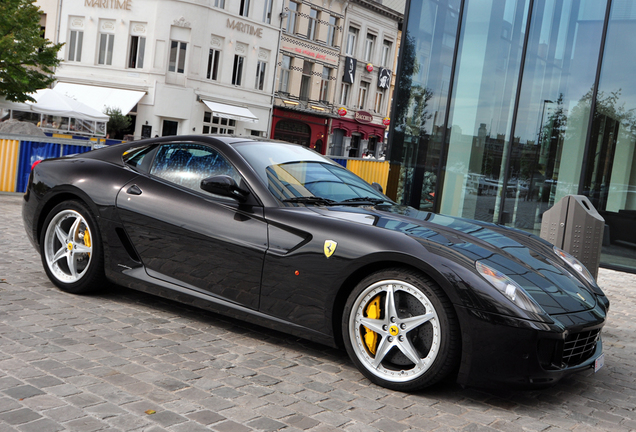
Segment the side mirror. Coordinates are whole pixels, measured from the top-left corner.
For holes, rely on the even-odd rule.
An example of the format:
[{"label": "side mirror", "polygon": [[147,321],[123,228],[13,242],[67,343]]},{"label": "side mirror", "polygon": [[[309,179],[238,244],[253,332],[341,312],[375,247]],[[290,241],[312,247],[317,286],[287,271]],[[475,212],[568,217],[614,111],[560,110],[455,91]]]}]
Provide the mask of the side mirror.
[{"label": "side mirror", "polygon": [[375,190],[381,193],[383,193],[383,189],[381,185],[379,183],[375,182],[374,181],[371,185]]},{"label": "side mirror", "polygon": [[233,198],[241,202],[246,201],[249,192],[240,188],[232,177],[225,175],[218,175],[203,179],[200,185],[201,189],[207,192],[221,196]]}]

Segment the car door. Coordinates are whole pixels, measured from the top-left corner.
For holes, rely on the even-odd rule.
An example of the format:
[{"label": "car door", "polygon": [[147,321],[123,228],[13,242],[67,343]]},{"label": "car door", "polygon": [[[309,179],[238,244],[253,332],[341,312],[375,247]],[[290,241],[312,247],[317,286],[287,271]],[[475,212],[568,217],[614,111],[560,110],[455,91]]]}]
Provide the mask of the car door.
[{"label": "car door", "polygon": [[190,143],[171,143],[159,146],[146,175],[141,175],[121,189],[117,198],[117,208],[124,226],[146,269],[150,276],[209,293],[254,309],[259,307],[260,282],[264,255],[267,249],[267,225],[264,220],[262,208],[252,195],[246,203],[240,204],[235,200],[205,192],[200,187],[201,180],[214,175],[225,174],[234,178],[239,185],[245,186],[245,181],[227,158],[217,149],[208,144]]}]

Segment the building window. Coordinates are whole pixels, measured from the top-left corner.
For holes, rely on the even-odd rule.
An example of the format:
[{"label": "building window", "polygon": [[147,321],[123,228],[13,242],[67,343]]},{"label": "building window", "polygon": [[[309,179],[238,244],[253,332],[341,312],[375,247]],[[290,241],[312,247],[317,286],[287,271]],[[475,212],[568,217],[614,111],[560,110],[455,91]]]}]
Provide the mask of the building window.
[{"label": "building window", "polygon": [[81,56],[83,37],[83,31],[72,30],[70,33],[69,43],[68,58],[69,61],[74,61],[81,62]]},{"label": "building window", "polygon": [[302,75],[301,79],[300,96],[299,95],[300,100],[306,101],[309,100],[310,93],[311,89],[311,77],[313,70],[314,63],[308,61],[304,61]]},{"label": "building window", "polygon": [[215,82],[218,78],[219,61],[220,55],[220,50],[210,49],[208,59],[207,71],[206,75],[207,79],[215,80]]},{"label": "building window", "polygon": [[287,19],[286,32],[291,34],[295,33],[298,9],[298,3],[290,1],[288,8],[288,15]]},{"label": "building window", "polygon": [[328,101],[329,83],[329,81],[331,74],[332,69],[328,67],[323,67],[323,70],[321,80],[320,95],[319,100],[322,101]]},{"label": "building window", "polygon": [[291,62],[291,56],[283,55],[281,63],[281,72],[279,84],[279,91],[282,92],[288,93],[288,87],[290,74]]},{"label": "building window", "polygon": [[219,8],[224,9],[225,5],[225,0],[214,0],[214,6]]},{"label": "building window", "polygon": [[269,24],[271,23],[271,19],[273,4],[273,0],[265,0],[264,10],[263,15],[263,22]]},{"label": "building window", "polygon": [[329,19],[329,23],[326,42],[328,46],[336,46],[336,30],[338,26],[338,18],[334,17],[335,16],[330,16]]},{"label": "building window", "polygon": [[384,92],[379,90],[376,94],[375,100],[374,109],[376,113],[380,113],[382,112],[384,96]]},{"label": "building window", "polygon": [[357,105],[358,110],[359,109],[363,109],[366,105],[366,101],[368,92],[370,85],[368,82],[361,81],[359,91]]},{"label": "building window", "polygon": [[241,56],[235,54],[234,60],[232,80],[232,84],[235,85],[240,86],[242,82],[243,68],[245,58]]},{"label": "building window", "polygon": [[364,61],[368,62],[372,62],[373,53],[375,42],[376,36],[372,34],[368,33],[366,38],[365,47]]},{"label": "building window", "polygon": [[169,72],[174,72],[183,74],[185,71],[185,62],[187,47],[187,43],[178,41],[171,41],[170,55],[169,62]]},{"label": "building window", "polygon": [[98,64],[103,65],[112,65],[112,59],[114,40],[114,34],[100,33],[100,42],[98,56]]},{"label": "building window", "polygon": [[262,61],[258,61],[257,65],[256,74],[256,81],[255,88],[259,90],[264,90],[264,86],[266,69],[266,62]]},{"label": "building window", "polygon": [[248,17],[249,11],[250,0],[241,0],[240,4],[239,13],[241,16]]},{"label": "building window", "polygon": [[224,118],[213,116],[211,112],[204,112],[203,126],[202,131],[203,134],[226,134],[231,135],[235,134],[236,120]]},{"label": "building window", "polygon": [[145,51],[145,46],[146,38],[138,36],[131,36],[130,49],[128,67],[131,68],[143,68],[144,55]]},{"label": "building window", "polygon": [[317,10],[312,8],[310,10],[308,26],[307,34],[307,38],[311,40],[315,40],[316,34],[316,27],[317,23],[318,11]]},{"label": "building window", "polygon": [[356,45],[357,38],[359,31],[358,29],[353,27],[349,27],[347,38],[347,41],[345,53],[347,56],[354,57],[354,56]]},{"label": "building window", "polygon": [[390,56],[392,45],[391,41],[384,40],[382,50],[382,58],[381,65],[387,67],[391,67],[391,63],[390,65],[391,60]]},{"label": "building window", "polygon": [[348,83],[342,83],[341,90],[340,101],[340,105],[346,106],[348,103],[349,94],[351,85]]}]

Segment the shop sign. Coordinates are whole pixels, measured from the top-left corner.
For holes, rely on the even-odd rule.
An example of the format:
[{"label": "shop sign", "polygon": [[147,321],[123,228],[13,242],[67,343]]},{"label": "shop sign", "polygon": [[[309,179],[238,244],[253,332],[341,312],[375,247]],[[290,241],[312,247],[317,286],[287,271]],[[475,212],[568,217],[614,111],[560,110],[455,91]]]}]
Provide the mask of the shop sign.
[{"label": "shop sign", "polygon": [[346,115],[347,113],[347,111],[345,107],[340,107],[337,112],[338,112],[338,113],[341,117]]},{"label": "shop sign", "polygon": [[293,39],[292,39],[285,36],[281,38],[281,50],[299,54],[302,55],[337,66],[340,57],[336,51],[327,50],[326,48],[320,47],[320,51],[304,44],[302,45]]},{"label": "shop sign", "polygon": [[258,38],[262,38],[263,28],[258,27],[245,23],[241,22],[237,20],[232,20],[228,18],[227,21],[227,28],[229,28],[244,33],[257,36]]},{"label": "shop sign", "polygon": [[373,119],[373,115],[365,111],[357,111],[355,114],[354,118],[357,122],[361,123],[366,124],[372,123]]},{"label": "shop sign", "polygon": [[85,0],[85,7],[91,7],[107,9],[111,9],[126,10],[130,11],[132,8],[132,0]]}]

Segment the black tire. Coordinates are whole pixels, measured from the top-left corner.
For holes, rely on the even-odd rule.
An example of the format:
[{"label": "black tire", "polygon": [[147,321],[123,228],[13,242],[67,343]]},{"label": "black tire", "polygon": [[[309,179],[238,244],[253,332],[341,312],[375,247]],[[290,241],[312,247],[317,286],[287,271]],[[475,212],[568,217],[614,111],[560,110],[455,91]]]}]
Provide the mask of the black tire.
[{"label": "black tire", "polygon": [[[360,282],[350,294],[344,309],[342,321],[342,334],[346,349],[354,364],[369,380],[381,386],[398,391],[414,391],[437,383],[456,370],[460,356],[460,330],[453,306],[440,287],[425,276],[415,271],[400,269],[387,269],[371,274]],[[388,300],[393,297],[393,307]]]},{"label": "black tire", "polygon": [[101,236],[95,217],[87,206],[79,201],[72,200],[63,202],[55,206],[47,216],[44,222],[40,238],[40,254],[45,271],[50,280],[60,289],[69,293],[80,294],[92,292],[102,287],[105,283],[103,249]]}]

